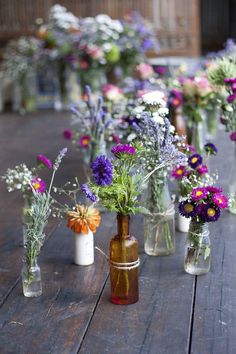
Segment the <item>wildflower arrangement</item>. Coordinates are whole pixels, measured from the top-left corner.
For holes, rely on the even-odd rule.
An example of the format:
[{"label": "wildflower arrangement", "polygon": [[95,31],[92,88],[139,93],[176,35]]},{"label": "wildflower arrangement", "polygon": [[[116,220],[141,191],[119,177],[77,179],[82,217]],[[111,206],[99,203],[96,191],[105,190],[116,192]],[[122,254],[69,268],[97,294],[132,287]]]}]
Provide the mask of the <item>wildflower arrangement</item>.
[{"label": "wildflower arrangement", "polygon": [[179,211],[181,215],[187,218],[191,218],[195,221],[199,223],[213,222],[218,220],[221,214],[221,210],[227,208],[228,204],[228,200],[226,196],[222,193],[222,189],[214,186],[209,185],[204,187],[194,187],[189,195],[183,200],[179,204]]},{"label": "wildflower arrangement", "polygon": [[136,171],[139,163],[139,159],[141,148],[139,144],[119,144],[111,149],[113,156],[112,160],[104,155],[99,156],[91,163],[92,176],[92,180],[87,184],[82,185],[82,190],[85,194],[87,198],[93,202],[98,201],[108,210],[123,215],[134,214],[138,212],[145,212],[146,209],[139,206],[139,202],[138,197],[142,191],[145,177],[143,173]]},{"label": "wildflower arrangement", "polygon": [[45,239],[45,235],[44,230],[51,212],[53,201],[51,194],[55,174],[59,167],[62,159],[66,153],[68,149],[64,148],[59,153],[55,161],[52,165],[52,175],[48,189],[40,192],[40,194],[34,186],[29,179],[28,183],[32,191],[32,200],[30,208],[28,210],[29,217],[25,226],[26,228],[25,258],[29,271],[27,276],[29,280],[31,276],[30,269],[33,265],[34,261],[39,254],[42,247]]}]

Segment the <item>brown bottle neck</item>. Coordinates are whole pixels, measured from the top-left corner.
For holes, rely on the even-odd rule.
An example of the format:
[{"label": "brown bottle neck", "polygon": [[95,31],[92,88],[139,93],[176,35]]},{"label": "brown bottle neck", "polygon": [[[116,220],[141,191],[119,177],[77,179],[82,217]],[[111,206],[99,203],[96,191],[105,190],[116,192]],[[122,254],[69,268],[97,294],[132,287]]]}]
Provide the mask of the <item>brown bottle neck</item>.
[{"label": "brown bottle neck", "polygon": [[128,237],[129,235],[129,224],[130,216],[128,215],[124,215],[118,214],[117,217],[117,235],[120,239],[124,239]]}]

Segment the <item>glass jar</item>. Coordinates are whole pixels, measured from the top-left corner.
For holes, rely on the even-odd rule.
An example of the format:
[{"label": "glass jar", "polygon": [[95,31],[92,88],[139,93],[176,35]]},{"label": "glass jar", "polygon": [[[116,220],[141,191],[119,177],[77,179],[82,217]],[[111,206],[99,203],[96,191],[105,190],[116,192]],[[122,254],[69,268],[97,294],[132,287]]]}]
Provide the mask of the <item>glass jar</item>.
[{"label": "glass jar", "polygon": [[234,142],[234,159],[232,165],[230,174],[229,187],[230,201],[229,206],[229,210],[232,214],[236,214],[236,142]]},{"label": "glass jar", "polygon": [[175,250],[175,210],[174,205],[171,199],[167,182],[166,177],[164,177],[161,179],[154,173],[151,177],[149,181],[147,192],[147,207],[151,214],[152,215],[145,215],[144,220],[144,249],[146,254],[153,256],[164,256],[172,254]]},{"label": "glass jar", "polygon": [[129,235],[129,221],[130,219],[128,215],[117,215],[117,235],[113,237],[110,243],[110,271],[111,293],[111,302],[115,304],[124,305],[131,304],[137,302],[139,298],[138,279],[138,268],[139,264],[138,251],[138,243],[135,237]]},{"label": "glass jar", "polygon": [[42,294],[42,290],[41,273],[40,268],[37,263],[37,258],[36,258],[28,260],[24,259],[23,261],[23,265],[21,273],[22,279],[23,293],[25,297],[37,297],[41,295]]},{"label": "glass jar", "polygon": [[196,221],[192,220],[191,221],[187,238],[185,252],[184,270],[188,273],[194,275],[199,275],[203,274],[208,273],[210,269],[211,255],[211,245],[209,235],[208,223],[200,223]]},{"label": "glass jar", "polygon": [[193,145],[198,153],[202,154],[204,150],[205,140],[205,126],[204,122],[193,122],[191,136],[191,145]]}]

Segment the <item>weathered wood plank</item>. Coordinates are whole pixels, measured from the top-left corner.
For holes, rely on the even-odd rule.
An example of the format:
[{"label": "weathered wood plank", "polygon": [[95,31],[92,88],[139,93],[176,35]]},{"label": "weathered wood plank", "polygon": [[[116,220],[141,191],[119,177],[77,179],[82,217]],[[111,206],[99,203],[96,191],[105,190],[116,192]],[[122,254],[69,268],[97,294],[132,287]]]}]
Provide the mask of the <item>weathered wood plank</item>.
[{"label": "weathered wood plank", "polygon": [[122,354],[130,353],[134,354],[139,353],[168,354],[173,353],[178,354],[182,354],[186,352],[188,347],[189,327],[191,318],[192,300],[194,285],[194,278],[185,275],[183,269],[184,237],[178,233],[176,237],[177,249],[174,255],[166,257],[149,257],[142,252],[143,247],[142,234],[142,222],[139,218],[135,217],[131,230],[133,230],[133,234],[139,238],[140,242],[141,261],[140,274],[140,299],[138,303],[127,306],[118,306],[114,305],[109,302],[110,286],[109,282],[107,283],[97,308],[82,344],[79,353],[103,353]]},{"label": "weathered wood plank", "polygon": [[[225,212],[219,222],[210,225],[210,233],[212,245],[212,264],[210,273],[203,276],[198,276],[197,281],[196,298],[195,303],[191,354],[236,354],[236,339],[235,335],[236,325],[236,260],[235,256],[236,244],[236,216],[227,212]],[[232,144],[223,131],[220,131],[217,138],[219,153],[217,157],[212,159],[212,169],[217,168],[219,172],[220,180],[219,184],[223,185],[227,191],[230,170],[233,162],[233,148]]]}]

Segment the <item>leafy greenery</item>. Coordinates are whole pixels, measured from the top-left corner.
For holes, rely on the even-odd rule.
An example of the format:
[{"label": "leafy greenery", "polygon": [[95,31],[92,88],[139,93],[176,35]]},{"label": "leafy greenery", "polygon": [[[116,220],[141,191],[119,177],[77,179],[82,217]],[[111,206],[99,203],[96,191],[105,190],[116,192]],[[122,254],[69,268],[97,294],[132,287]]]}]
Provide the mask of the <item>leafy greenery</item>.
[{"label": "leafy greenery", "polygon": [[223,86],[225,85],[224,80],[226,78],[235,78],[236,76],[236,57],[223,57],[225,58],[218,59],[214,65],[208,71],[208,75],[209,79],[212,83],[216,85]]}]

